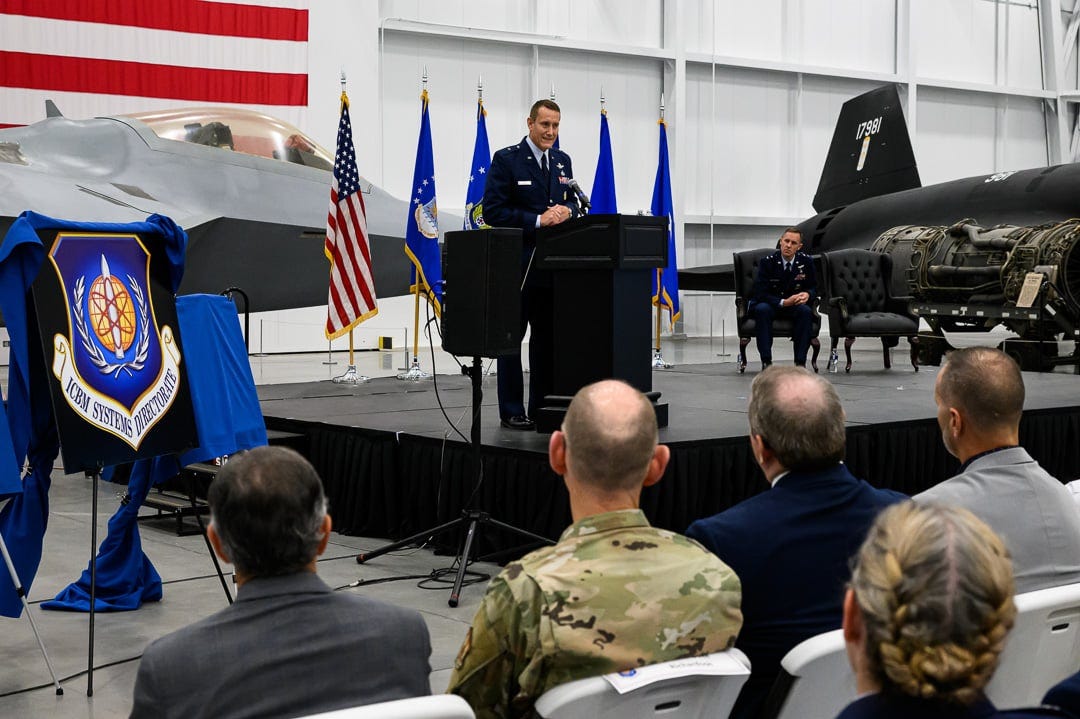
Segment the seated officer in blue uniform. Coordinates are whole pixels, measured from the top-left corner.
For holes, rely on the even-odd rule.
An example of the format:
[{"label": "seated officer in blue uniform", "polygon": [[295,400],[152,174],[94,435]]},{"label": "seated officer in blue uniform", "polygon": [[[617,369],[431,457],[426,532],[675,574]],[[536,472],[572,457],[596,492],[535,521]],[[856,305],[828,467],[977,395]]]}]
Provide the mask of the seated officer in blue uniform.
[{"label": "seated officer in blue uniform", "polygon": [[530,373],[528,408],[526,413],[520,353],[498,357],[497,382],[501,425],[512,429],[531,430],[534,424],[530,417],[541,407],[544,396],[552,392],[553,339],[552,286],[550,274],[531,266],[536,240],[536,229],[561,223],[579,215],[575,197],[568,184],[573,177],[571,158],[553,146],[558,136],[561,112],[556,102],[544,99],[534,103],[527,118],[528,134],[518,144],[499,150],[494,154],[488,174],[483,201],[484,220],[489,226],[521,228],[523,232],[521,337],[528,325],[532,328],[529,347]]},{"label": "seated officer in blue uniform", "polygon": [[796,365],[805,366],[813,331],[813,317],[812,304],[816,298],[817,283],[812,257],[800,251],[803,243],[800,230],[789,226],[779,240],[780,249],[759,262],[749,309],[755,319],[757,347],[764,367],[772,364],[773,320],[777,317],[791,317],[794,325],[794,357]]}]

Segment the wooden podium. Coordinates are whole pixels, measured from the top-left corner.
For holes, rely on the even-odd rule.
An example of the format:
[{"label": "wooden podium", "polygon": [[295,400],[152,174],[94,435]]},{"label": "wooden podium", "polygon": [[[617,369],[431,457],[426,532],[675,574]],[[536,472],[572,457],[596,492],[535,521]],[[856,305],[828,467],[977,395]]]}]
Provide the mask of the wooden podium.
[{"label": "wooden podium", "polygon": [[647,395],[656,409],[659,426],[668,426],[668,406],[658,402],[660,394],[652,391],[651,353],[652,349],[652,279],[656,268],[667,266],[668,217],[604,214],[587,216],[537,230],[535,268],[552,273],[554,330],[553,394],[546,396],[535,420],[540,433],[558,429],[572,397],[582,386],[608,378],[622,379]]}]

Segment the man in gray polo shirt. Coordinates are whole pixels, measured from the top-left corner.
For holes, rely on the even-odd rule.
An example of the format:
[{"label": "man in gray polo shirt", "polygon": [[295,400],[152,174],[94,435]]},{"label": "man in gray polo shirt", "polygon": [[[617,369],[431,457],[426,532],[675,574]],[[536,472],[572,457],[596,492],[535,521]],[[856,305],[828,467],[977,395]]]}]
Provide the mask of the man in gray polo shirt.
[{"label": "man in gray polo shirt", "polygon": [[1012,556],[1017,593],[1080,582],[1080,509],[1063,484],[1044,470],[1019,444],[1019,426],[1026,389],[1018,366],[1011,358],[996,349],[977,347],[949,352],[939,372],[934,395],[938,410],[937,417],[946,449],[962,462],[959,474],[916,496],[915,500],[963,506],[973,512],[1002,537]]}]

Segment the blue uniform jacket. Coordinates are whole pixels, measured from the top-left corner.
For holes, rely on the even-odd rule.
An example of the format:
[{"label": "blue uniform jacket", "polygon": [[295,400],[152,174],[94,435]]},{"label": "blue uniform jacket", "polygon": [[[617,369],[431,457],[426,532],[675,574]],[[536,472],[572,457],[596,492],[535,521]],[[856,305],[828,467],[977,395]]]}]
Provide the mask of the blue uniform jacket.
[{"label": "blue uniform jacket", "polygon": [[877,514],[886,506],[907,499],[906,495],[875,487],[853,476],[844,464],[818,472],[789,472],[768,490],[747,499],[721,513],[692,523],[685,534],[703,545],[734,570],[742,582],[744,623],[735,644],[750,657],[752,676],[742,692],[752,707],[764,698],[785,654],[798,643],[818,634],[840,628],[845,584],[850,579],[849,558],[857,552]]},{"label": "blue uniform jacket", "polygon": [[1049,690],[1043,700],[1043,704],[1058,707],[1075,716],[1080,716],[1080,672],[1063,680]]},{"label": "blue uniform jacket", "polygon": [[535,245],[536,218],[552,205],[561,204],[570,208],[572,218],[579,214],[574,194],[567,184],[573,177],[571,159],[567,154],[554,148],[548,150],[550,178],[545,184],[544,175],[524,137],[518,144],[498,150],[493,156],[485,187],[483,209],[485,222],[494,227],[522,228],[525,248],[530,251]]},{"label": "blue uniform jacket", "polygon": [[837,719],[945,719],[1034,719],[1038,717],[1063,717],[1067,716],[1047,708],[1023,708],[1007,710],[997,710],[987,699],[981,699],[969,706],[960,706],[920,699],[898,694],[877,693],[862,697],[849,705],[838,715]]},{"label": "blue uniform jacket", "polygon": [[[752,293],[752,304],[763,302],[779,308],[781,300],[804,291],[810,293],[809,305],[816,299],[817,282],[813,261],[809,255],[801,251],[796,252],[793,262],[793,271],[789,273],[784,271],[782,253],[778,250],[759,262]],[[488,210],[485,197],[485,215]]]}]

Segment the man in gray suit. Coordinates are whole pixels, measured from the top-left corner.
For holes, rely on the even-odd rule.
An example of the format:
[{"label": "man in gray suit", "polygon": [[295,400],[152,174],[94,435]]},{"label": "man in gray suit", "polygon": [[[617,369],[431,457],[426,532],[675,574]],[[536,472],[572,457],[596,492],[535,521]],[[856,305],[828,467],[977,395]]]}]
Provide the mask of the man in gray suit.
[{"label": "man in gray suit", "polygon": [[995,349],[976,347],[949,352],[939,372],[935,388],[938,421],[946,449],[962,462],[959,474],[916,496],[915,500],[965,506],[1002,537],[1013,558],[1017,593],[1080,581],[1080,510],[1064,485],[1048,473],[1019,445],[1019,426],[1026,389],[1018,366],[1010,357]]},{"label": "man in gray suit", "polygon": [[429,694],[430,642],[426,625],[418,613],[352,594],[333,592],[316,574],[316,559],[326,549],[331,526],[321,482],[313,467],[296,452],[281,447],[260,447],[230,460],[211,484],[208,499],[212,518],[207,533],[217,555],[235,567],[238,590],[236,602],[224,610],[155,641],[145,650],[137,673],[131,717],[232,717],[294,717],[342,708]]}]

